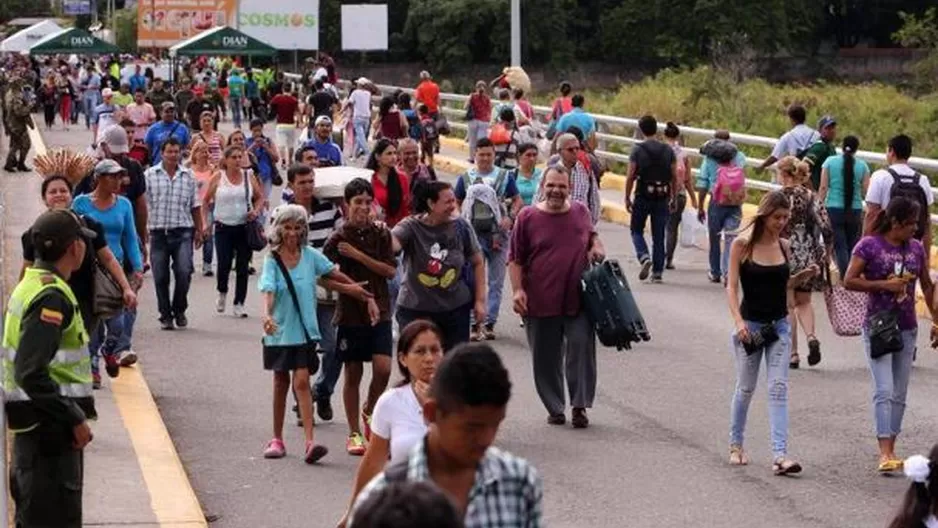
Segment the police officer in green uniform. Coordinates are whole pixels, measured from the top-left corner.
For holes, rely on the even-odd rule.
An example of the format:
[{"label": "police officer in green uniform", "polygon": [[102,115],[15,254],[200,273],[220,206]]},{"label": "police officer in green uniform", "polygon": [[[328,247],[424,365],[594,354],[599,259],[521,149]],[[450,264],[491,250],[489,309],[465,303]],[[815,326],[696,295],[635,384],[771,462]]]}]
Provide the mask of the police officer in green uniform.
[{"label": "police officer in green uniform", "polygon": [[64,210],[52,210],[42,214],[31,227],[36,257],[35,265],[27,269],[9,299],[4,325],[3,348],[3,388],[9,428],[14,435],[10,481],[12,497],[16,505],[16,528],[81,527],[82,521],[83,450],[93,437],[82,407],[92,400],[92,382],[90,360],[87,348],[88,338],[76,299],[66,280],[82,264],[86,248],[84,237],[94,238],[95,233],[85,228],[74,213]]},{"label": "police officer in green uniform", "polygon": [[25,81],[24,77],[14,77],[10,82],[3,101],[5,121],[5,131],[9,138],[9,148],[4,170],[8,172],[20,171],[27,172],[33,171],[25,163],[29,151],[31,147],[31,141],[27,128],[34,128],[31,113],[30,104],[24,92]]}]

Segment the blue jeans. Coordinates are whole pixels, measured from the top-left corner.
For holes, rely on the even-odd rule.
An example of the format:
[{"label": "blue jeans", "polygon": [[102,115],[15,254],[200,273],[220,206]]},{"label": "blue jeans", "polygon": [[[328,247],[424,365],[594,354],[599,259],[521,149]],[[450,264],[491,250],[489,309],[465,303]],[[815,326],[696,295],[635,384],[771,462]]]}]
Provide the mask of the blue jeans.
[{"label": "blue jeans", "polygon": [[83,112],[82,106],[82,102],[81,98],[75,97],[72,102],[70,110],[70,121],[73,123],[77,123],[79,113]]},{"label": "blue jeans", "polygon": [[130,350],[132,347],[133,332],[137,315],[136,307],[135,309],[125,309],[122,315],[123,321],[122,331],[118,337],[118,341],[115,350],[118,353]]},{"label": "blue jeans", "polygon": [[402,267],[400,254],[396,259],[396,273],[394,277],[388,280],[388,284],[390,304],[390,315],[393,321],[395,316],[397,304],[402,278]]},{"label": "blue jeans", "polygon": [[653,246],[651,257],[653,265],[652,269],[654,276],[659,276],[663,273],[665,261],[665,235],[670,213],[668,200],[650,200],[638,194],[633,204],[630,225],[631,235],[637,258],[641,263],[649,258],[649,250],[644,236],[644,232],[649,216],[651,219]]},{"label": "blue jeans", "polygon": [[96,91],[87,91],[82,97],[82,107],[84,111],[86,127],[90,127],[95,108],[100,102],[100,92]]},{"label": "blue jeans", "polygon": [[[500,249],[492,250],[492,240],[486,237],[478,238],[487,266],[487,276],[488,292],[486,317],[484,322],[485,326],[494,327],[497,322],[502,299],[504,283],[507,270],[507,244],[503,241]],[[471,325],[478,324],[471,315]]]},{"label": "blue jeans", "polygon": [[230,97],[229,102],[229,106],[231,111],[232,121],[235,127],[240,129],[242,124],[242,101],[240,97]]},{"label": "blue jeans", "polygon": [[203,242],[202,251],[202,260],[204,267],[209,267],[212,265],[215,246],[214,241],[214,217],[213,212],[210,211],[208,217],[208,222],[206,230],[206,236]]},{"label": "blue jeans", "polygon": [[[709,255],[710,273],[715,277],[724,277],[728,274],[730,249],[736,236],[735,231],[739,228],[742,217],[742,206],[720,206],[711,202],[708,208],[707,220],[709,235]],[[721,259],[720,236],[723,232],[723,250]]]},{"label": "blue jeans", "polygon": [[332,305],[327,305],[319,303],[317,307],[317,316],[321,339],[319,344],[322,355],[320,368],[314,383],[314,397],[315,401],[329,400],[334,391],[336,385],[341,373],[342,364],[338,359],[336,353],[336,328],[333,323],[336,306]]},{"label": "blue jeans", "polygon": [[917,329],[902,330],[903,351],[885,355],[875,359],[870,357],[870,344],[866,329],[863,329],[863,343],[874,385],[873,402],[874,417],[877,438],[894,438],[900,433],[906,405],[906,399],[916,345]]},{"label": "blue jeans", "polygon": [[99,360],[101,356],[112,356],[118,353],[118,344],[123,331],[123,322],[124,320],[123,313],[114,317],[100,321],[89,337],[89,348],[91,353],[92,373],[99,373]]},{"label": "blue jeans", "polygon": [[[193,228],[180,228],[165,230],[150,230],[150,249],[151,265],[160,319],[164,321],[185,313],[188,307],[187,295],[189,291],[193,269]],[[169,288],[172,277],[175,281],[172,297]]]},{"label": "blue jeans", "polygon": [[[768,409],[771,441],[773,454],[775,458],[787,455],[787,442],[789,418],[788,409],[788,381],[791,341],[791,326],[786,318],[773,323],[780,338],[768,347],[760,349],[748,355],[734,333],[731,342],[731,349],[734,355],[737,374],[735,390],[731,406],[730,445],[743,445],[744,436],[749,406],[757,384],[760,365],[764,355],[766,366],[766,374],[768,389]],[[748,321],[746,323],[751,334],[756,332],[765,324]]]},{"label": "blue jeans", "polygon": [[853,215],[848,215],[846,210],[842,208],[827,208],[834,236],[834,255],[841,277],[844,277],[847,269],[852,251],[862,235],[862,211],[853,211]]},{"label": "blue jeans", "polygon": [[365,117],[353,117],[354,137],[354,149],[353,156],[356,156],[360,153],[369,153],[368,140],[368,134],[370,123],[369,118]]}]

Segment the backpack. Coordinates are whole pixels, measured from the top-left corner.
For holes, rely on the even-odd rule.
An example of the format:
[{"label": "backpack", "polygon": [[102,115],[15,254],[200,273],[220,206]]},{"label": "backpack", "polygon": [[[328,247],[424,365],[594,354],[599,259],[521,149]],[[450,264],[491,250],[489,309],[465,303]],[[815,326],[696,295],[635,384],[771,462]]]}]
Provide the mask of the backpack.
[{"label": "backpack", "polygon": [[488,137],[494,145],[506,145],[511,143],[512,138],[512,134],[503,123],[496,123],[490,130]]},{"label": "backpack", "polygon": [[422,137],[424,142],[432,142],[438,140],[440,135],[439,131],[436,124],[433,119],[429,119],[421,123],[422,131]]},{"label": "backpack", "polygon": [[[650,200],[659,200],[668,199],[671,193],[672,175],[670,165],[665,165],[662,158],[665,150],[661,150],[657,155],[648,149],[646,143],[636,143],[635,148],[645,151],[651,163],[649,167],[640,167],[638,172],[639,178],[639,184],[636,193]],[[672,153],[670,147],[665,145],[666,152]]]},{"label": "backpack", "polygon": [[716,180],[712,192],[714,202],[718,205],[723,206],[740,206],[745,202],[746,196],[746,182],[745,173],[743,169],[732,164],[725,164],[718,167]]},{"label": "backpack", "polygon": [[423,131],[420,120],[416,112],[415,110],[404,110],[403,112],[408,124],[408,129],[407,133],[410,138],[419,141],[421,140]]},{"label": "backpack", "polygon": [[[468,173],[464,173],[461,177],[466,188],[466,202],[469,202],[468,215],[467,219],[477,234],[482,235],[491,235],[498,231],[500,222],[504,212],[501,204],[507,184],[507,171],[500,169],[493,186],[487,184],[479,176],[472,182]],[[498,210],[493,209],[492,204],[498,204]]]},{"label": "backpack", "polygon": [[[930,212],[928,206],[927,196],[924,190],[920,184],[920,180],[923,176],[917,172],[912,175],[901,175],[890,168],[887,170],[893,179],[893,184],[890,191],[890,199],[900,196],[907,198],[920,204],[920,209],[919,226],[915,235],[915,239],[920,239],[928,232],[930,225]],[[884,203],[881,208],[885,209],[886,205]]]}]

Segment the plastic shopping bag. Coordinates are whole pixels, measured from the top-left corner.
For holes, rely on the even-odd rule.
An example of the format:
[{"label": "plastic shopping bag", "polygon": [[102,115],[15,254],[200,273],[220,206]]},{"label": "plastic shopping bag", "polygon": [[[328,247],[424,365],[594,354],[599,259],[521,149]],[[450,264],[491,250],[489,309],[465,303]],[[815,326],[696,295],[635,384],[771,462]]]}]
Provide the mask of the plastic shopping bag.
[{"label": "plastic shopping bag", "polygon": [[709,238],[707,226],[698,220],[698,210],[688,207],[683,211],[680,231],[679,242],[682,247],[695,247],[705,249],[708,247],[708,242]]}]

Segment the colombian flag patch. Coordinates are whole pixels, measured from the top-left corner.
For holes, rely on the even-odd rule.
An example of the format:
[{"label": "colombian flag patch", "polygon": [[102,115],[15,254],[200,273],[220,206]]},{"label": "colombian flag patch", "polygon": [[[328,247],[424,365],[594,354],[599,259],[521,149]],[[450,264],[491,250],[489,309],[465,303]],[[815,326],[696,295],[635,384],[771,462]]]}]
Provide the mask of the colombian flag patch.
[{"label": "colombian flag patch", "polygon": [[58,326],[62,324],[64,315],[61,312],[46,308],[42,308],[40,314],[40,321]]}]

